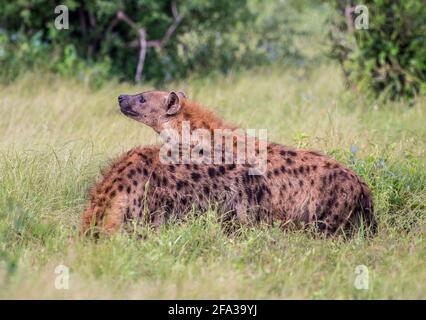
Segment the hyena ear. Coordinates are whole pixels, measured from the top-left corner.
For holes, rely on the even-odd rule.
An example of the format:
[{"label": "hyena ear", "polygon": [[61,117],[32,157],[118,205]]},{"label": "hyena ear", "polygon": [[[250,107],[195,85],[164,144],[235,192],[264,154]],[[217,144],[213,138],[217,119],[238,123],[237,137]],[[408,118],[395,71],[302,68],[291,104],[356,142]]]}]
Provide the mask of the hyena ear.
[{"label": "hyena ear", "polygon": [[181,103],[180,98],[178,94],[172,91],[169,95],[166,102],[166,114],[169,115],[173,115],[177,114],[180,110],[181,106]]}]

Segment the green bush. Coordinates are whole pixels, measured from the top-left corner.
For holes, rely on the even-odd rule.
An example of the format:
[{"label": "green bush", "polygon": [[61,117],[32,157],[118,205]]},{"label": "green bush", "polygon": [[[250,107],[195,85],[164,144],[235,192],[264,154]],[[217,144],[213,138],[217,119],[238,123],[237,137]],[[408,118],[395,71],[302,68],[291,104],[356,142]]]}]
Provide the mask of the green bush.
[{"label": "green bush", "polygon": [[[61,2],[69,8],[69,30],[57,30],[54,26],[56,1],[27,0],[12,2],[8,0],[0,0],[0,78],[8,80],[29,69],[46,69],[66,75],[75,75],[97,81],[103,78],[107,79],[113,76],[123,80],[134,79],[139,52],[137,28],[144,27],[147,33],[147,40],[161,39],[173,21],[171,0],[130,0],[110,1],[102,0],[90,1],[66,0]],[[289,24],[294,18],[295,2],[283,1],[265,2],[258,0],[222,0],[208,1],[189,0],[177,2],[178,13],[183,17],[181,22],[163,49],[153,48],[148,49],[143,72],[143,80],[167,80],[183,76],[195,71],[203,73],[215,70],[226,72],[231,69],[273,62],[296,53],[292,40],[294,34]],[[138,27],[133,29],[123,22],[113,22],[120,10],[130,17]]]},{"label": "green bush", "polygon": [[[421,92],[425,92],[426,86],[426,7],[424,0],[406,0],[402,1],[386,0],[365,0],[361,3],[368,7],[369,23],[368,29],[352,29],[350,24],[355,20],[345,18],[345,8],[354,7],[359,3],[355,1],[346,1],[332,0],[332,5],[336,9],[336,13],[332,18],[330,37],[332,45],[331,55],[341,63],[349,84],[371,96],[388,98],[395,100],[405,97],[412,98]],[[354,14],[353,19],[358,15]]]}]

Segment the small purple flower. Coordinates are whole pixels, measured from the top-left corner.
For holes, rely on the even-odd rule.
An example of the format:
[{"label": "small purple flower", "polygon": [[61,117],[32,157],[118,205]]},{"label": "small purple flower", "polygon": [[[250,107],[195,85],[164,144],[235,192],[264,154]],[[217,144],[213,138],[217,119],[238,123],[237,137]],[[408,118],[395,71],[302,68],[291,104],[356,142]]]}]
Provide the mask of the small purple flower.
[{"label": "small purple flower", "polygon": [[355,145],[351,145],[350,150],[350,152],[353,154],[351,155],[355,155],[358,149],[357,148]]}]

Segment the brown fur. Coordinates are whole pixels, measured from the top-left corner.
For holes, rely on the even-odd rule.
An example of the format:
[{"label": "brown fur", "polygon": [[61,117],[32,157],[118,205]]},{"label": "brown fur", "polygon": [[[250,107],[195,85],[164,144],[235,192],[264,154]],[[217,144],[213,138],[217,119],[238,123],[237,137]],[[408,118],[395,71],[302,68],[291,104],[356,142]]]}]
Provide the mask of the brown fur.
[{"label": "brown fur", "polygon": [[[267,145],[267,171],[263,176],[248,175],[249,165],[225,164],[221,165],[207,164],[164,164],[159,158],[160,146],[138,147],[131,150],[117,160],[103,175],[102,179],[91,190],[89,204],[82,218],[82,229],[85,233],[93,227],[108,233],[112,233],[119,229],[122,224],[129,220],[148,221],[154,225],[160,225],[172,217],[182,218],[193,207],[201,212],[205,211],[213,204],[226,218],[235,218],[242,222],[265,222],[270,224],[276,221],[285,226],[307,227],[312,226],[324,234],[332,235],[341,231],[356,230],[362,221],[374,231],[376,226],[370,189],[361,178],[349,169],[331,158],[313,151],[296,149],[273,143]],[[170,97],[169,93],[156,91],[129,97],[132,102],[120,100],[120,108],[132,108],[131,117],[152,127],[158,132],[165,128],[180,128],[182,121],[190,121],[191,129],[204,128],[211,130],[218,128],[233,128],[224,123],[211,112],[179,95]],[[135,103],[140,95],[146,95],[143,109],[137,107]],[[171,108],[178,108],[170,115],[165,113]]]}]

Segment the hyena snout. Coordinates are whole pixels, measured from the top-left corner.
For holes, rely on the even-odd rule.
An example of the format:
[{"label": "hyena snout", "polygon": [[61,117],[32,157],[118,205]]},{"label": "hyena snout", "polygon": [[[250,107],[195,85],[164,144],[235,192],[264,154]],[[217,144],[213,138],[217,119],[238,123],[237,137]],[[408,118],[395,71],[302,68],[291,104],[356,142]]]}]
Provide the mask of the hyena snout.
[{"label": "hyena snout", "polygon": [[138,114],[132,107],[132,103],[131,99],[132,97],[128,95],[119,95],[118,100],[121,112],[127,116],[137,116]]},{"label": "hyena snout", "polygon": [[128,96],[126,95],[119,95],[118,98],[118,100],[120,104],[127,99]]}]

